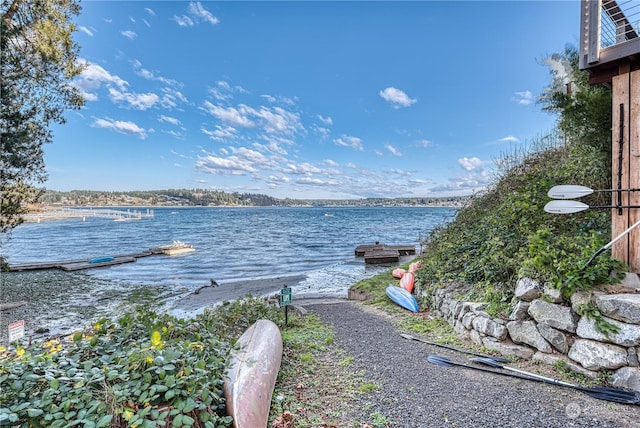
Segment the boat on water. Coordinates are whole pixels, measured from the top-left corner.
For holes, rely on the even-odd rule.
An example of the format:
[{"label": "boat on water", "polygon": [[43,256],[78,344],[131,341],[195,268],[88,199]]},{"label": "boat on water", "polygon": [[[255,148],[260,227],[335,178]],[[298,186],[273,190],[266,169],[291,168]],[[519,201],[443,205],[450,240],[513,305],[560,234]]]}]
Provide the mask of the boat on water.
[{"label": "boat on water", "polygon": [[168,245],[157,247],[157,250],[166,255],[177,255],[195,251],[195,249],[192,245],[184,243],[180,241],[173,241],[173,243]]},{"label": "boat on water", "polygon": [[255,428],[267,426],[272,396],[281,362],[283,348],[281,334],[277,325],[270,320],[262,319],[257,321],[245,331],[236,343],[236,350],[232,352],[231,359],[223,389],[226,401],[227,413],[233,417],[233,428]]},{"label": "boat on water", "polygon": [[386,289],[386,294],[393,302],[406,309],[412,312],[419,312],[419,306],[417,301],[413,295],[405,289],[390,283]]}]

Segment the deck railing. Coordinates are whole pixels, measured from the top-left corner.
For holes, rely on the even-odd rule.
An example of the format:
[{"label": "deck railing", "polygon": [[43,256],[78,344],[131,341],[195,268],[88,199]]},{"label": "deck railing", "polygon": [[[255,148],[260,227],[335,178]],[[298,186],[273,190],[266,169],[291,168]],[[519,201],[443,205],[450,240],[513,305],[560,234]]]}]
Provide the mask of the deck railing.
[{"label": "deck railing", "polygon": [[587,69],[633,55],[640,52],[640,5],[640,0],[581,0],[580,41],[580,69]]}]

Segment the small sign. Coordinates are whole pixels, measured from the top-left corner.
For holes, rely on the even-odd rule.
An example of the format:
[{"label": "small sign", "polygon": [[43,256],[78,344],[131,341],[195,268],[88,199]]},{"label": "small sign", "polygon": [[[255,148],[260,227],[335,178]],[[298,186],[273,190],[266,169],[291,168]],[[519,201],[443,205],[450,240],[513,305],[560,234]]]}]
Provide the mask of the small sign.
[{"label": "small sign", "polygon": [[24,324],[25,324],[24,320],[20,320],[9,324],[8,328],[9,338],[9,342],[12,342],[21,338],[24,337]]},{"label": "small sign", "polygon": [[280,306],[286,306],[291,305],[292,301],[292,289],[288,287],[286,287],[281,289],[280,298]]}]

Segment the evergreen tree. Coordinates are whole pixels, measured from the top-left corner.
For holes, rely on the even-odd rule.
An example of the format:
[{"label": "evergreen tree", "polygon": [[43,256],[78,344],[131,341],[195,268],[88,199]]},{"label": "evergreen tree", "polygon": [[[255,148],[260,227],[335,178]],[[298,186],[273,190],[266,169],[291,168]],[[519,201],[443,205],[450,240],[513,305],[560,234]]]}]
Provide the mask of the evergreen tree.
[{"label": "evergreen tree", "polygon": [[43,156],[43,144],[52,142],[51,123],[65,124],[64,112],[68,109],[78,109],[85,103],[79,91],[70,84],[71,80],[83,70],[77,58],[79,47],[71,38],[76,28],[71,19],[80,12],[79,0],[2,0],[0,4],[0,107],[0,232],[8,232],[20,223],[28,203],[35,202],[40,193],[34,186],[47,180]]}]

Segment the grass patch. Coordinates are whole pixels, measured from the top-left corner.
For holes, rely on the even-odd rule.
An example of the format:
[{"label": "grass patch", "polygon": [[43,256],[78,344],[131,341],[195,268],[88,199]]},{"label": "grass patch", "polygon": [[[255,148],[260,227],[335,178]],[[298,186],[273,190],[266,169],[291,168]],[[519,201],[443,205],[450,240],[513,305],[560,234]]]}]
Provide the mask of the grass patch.
[{"label": "grass patch", "polygon": [[365,383],[360,386],[359,390],[364,393],[368,393],[373,392],[377,389],[378,386],[374,383]]},{"label": "grass patch", "polygon": [[428,336],[430,341],[446,344],[460,346],[464,344],[460,337],[446,321],[440,318],[427,319],[415,317],[404,317],[400,323],[402,329],[411,331],[423,336]]},{"label": "grass patch", "polygon": [[358,408],[362,396],[375,390],[360,371],[354,370],[353,365],[356,359],[333,346],[334,334],[332,328],[324,324],[317,314],[311,313],[302,318],[297,318],[282,330],[284,351],[282,364],[274,392],[270,420],[288,411],[294,415],[296,428],[313,427],[334,427],[361,426],[354,421],[353,411]]}]

